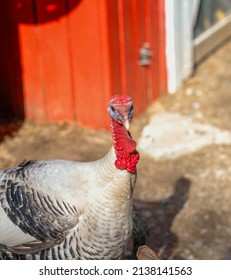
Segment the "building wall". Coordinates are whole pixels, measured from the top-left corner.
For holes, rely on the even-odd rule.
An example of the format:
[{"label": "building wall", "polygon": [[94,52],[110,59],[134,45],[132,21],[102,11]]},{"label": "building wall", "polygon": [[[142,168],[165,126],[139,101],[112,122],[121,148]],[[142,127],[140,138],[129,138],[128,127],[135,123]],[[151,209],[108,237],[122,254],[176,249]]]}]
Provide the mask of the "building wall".
[{"label": "building wall", "polygon": [[[0,93],[9,97],[1,106],[8,114],[42,122],[71,121],[97,128],[104,128],[108,126],[108,121],[106,109],[109,98],[112,94],[122,93],[131,95],[135,102],[136,113],[143,111],[150,103],[166,91],[165,44],[165,17],[164,0],[67,0],[11,0],[5,6],[1,3],[0,34],[4,42],[1,48],[1,55],[4,59],[4,66],[0,66],[0,71],[2,75],[0,82]],[[141,65],[139,60],[141,48],[145,42],[151,54],[149,65]]]}]

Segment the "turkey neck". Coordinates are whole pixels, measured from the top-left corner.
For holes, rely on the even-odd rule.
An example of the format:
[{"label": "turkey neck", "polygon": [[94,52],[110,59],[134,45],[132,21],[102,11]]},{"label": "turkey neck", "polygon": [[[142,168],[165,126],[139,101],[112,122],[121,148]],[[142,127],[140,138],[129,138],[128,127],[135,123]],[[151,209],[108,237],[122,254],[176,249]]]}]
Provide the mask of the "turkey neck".
[{"label": "turkey neck", "polygon": [[125,127],[125,126],[112,119],[111,122],[112,132],[113,144],[116,156],[115,165],[117,169],[126,170],[131,173],[135,172],[136,168],[136,164],[138,163],[139,158],[139,154],[136,149],[136,143],[132,138],[131,134],[130,133]]}]

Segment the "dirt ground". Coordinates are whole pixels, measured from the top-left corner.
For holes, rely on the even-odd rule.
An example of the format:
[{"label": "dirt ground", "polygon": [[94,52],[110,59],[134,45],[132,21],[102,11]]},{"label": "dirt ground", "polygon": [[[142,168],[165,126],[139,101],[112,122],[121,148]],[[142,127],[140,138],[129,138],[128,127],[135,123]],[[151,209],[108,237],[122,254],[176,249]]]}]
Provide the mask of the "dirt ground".
[{"label": "dirt ground", "polygon": [[[149,235],[147,243],[150,247],[160,253],[164,259],[231,259],[231,145],[210,145],[196,152],[171,160],[156,160],[141,154],[141,159],[138,165],[138,179],[134,196],[134,207],[146,220],[149,226]],[[219,128],[231,131],[231,42],[228,42],[199,66],[194,75],[176,94],[163,96],[149,107],[145,112],[134,119],[131,131],[134,138],[138,140],[144,126],[152,115],[159,111],[177,112],[191,117],[198,122],[211,124]],[[84,161],[94,160],[103,156],[111,146],[111,134],[107,131],[97,131],[66,123],[56,124],[37,124],[27,121],[23,123],[17,122],[0,126],[0,167],[11,167],[25,159],[43,159],[60,158]],[[127,253],[132,250],[129,244]]]}]

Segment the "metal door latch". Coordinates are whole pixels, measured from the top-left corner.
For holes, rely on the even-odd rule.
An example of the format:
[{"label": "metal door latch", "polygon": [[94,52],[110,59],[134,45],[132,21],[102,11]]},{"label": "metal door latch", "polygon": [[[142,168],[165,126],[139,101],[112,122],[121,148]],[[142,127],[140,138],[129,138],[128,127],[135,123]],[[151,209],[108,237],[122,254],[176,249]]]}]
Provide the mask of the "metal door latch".
[{"label": "metal door latch", "polygon": [[150,65],[151,61],[152,51],[150,49],[150,44],[146,42],[144,42],[139,51],[139,65],[143,66],[147,66]]}]

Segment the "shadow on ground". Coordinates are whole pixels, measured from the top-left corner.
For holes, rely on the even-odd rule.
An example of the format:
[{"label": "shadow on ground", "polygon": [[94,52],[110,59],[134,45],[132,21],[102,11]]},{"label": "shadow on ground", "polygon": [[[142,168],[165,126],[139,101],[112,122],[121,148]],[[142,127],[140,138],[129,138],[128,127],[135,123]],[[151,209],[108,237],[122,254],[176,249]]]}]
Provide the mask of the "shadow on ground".
[{"label": "shadow on ground", "polygon": [[[178,243],[178,237],[171,231],[171,227],[175,217],[180,212],[188,198],[189,189],[190,189],[191,182],[188,178],[180,177],[176,182],[174,188],[174,193],[169,197],[165,199],[159,201],[151,202],[146,202],[135,200],[134,203],[134,211],[139,218],[140,223],[137,227],[139,232],[137,237],[133,237],[133,239],[129,243],[126,256],[131,259],[135,259],[135,254],[137,247],[146,244],[155,251],[159,253],[163,259],[167,259],[178,258],[178,257],[172,255],[174,249]],[[146,240],[144,240],[146,233],[147,233]],[[147,226],[147,232],[144,230]]]}]

